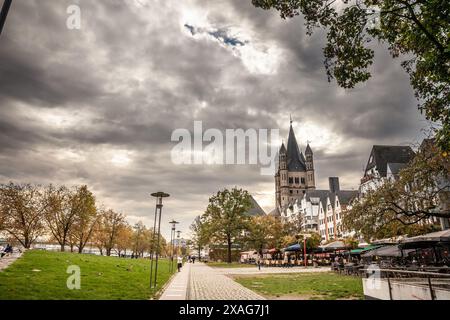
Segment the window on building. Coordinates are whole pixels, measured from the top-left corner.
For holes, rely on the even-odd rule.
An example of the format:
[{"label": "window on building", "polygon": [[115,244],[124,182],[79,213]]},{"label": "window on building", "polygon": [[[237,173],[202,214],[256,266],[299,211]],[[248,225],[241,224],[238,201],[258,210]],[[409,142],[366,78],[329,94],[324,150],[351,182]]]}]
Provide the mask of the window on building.
[{"label": "window on building", "polygon": [[299,184],[299,179],[297,176],[295,179],[295,183],[298,184]]},{"label": "window on building", "polygon": [[304,184],[305,184],[305,178],[301,178],[301,183]]},{"label": "window on building", "polygon": [[293,190],[290,190],[290,194],[294,193],[293,192]]},{"label": "window on building", "polygon": [[291,177],[289,177],[289,184],[292,184],[293,182],[293,178]]}]

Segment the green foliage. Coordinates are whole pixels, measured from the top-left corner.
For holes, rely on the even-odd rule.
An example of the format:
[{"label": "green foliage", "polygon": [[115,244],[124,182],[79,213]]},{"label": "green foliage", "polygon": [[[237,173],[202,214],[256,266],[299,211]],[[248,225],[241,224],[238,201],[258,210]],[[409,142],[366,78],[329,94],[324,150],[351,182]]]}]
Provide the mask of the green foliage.
[{"label": "green foliage", "polygon": [[339,275],[332,273],[303,273],[301,274],[277,275],[270,275],[246,277],[244,276],[236,278],[236,281],[248,288],[255,291],[269,298],[288,296],[314,300],[317,299],[334,300],[339,299],[363,299],[363,291],[361,278],[357,277]]},{"label": "green foliage", "polygon": [[[24,256],[15,262],[0,274],[0,300],[7,300],[11,299],[20,300],[147,300],[156,296],[156,290],[151,290],[149,286],[150,263],[149,259],[129,259],[57,252],[35,251],[26,251]],[[69,290],[66,285],[67,279],[71,274],[66,273],[67,268],[72,265],[80,266],[81,276],[81,290]],[[158,270],[158,290],[167,282],[170,276],[169,271],[169,261],[160,259]]]},{"label": "green foliage", "polygon": [[251,198],[247,191],[238,188],[234,188],[231,190],[226,189],[220,191],[209,199],[209,204],[202,218],[205,225],[205,229],[211,240],[215,242],[227,244],[228,256],[228,262],[231,262],[231,246],[236,240],[242,237],[242,233],[248,226],[249,217],[245,214],[251,207]]},{"label": "green foliage", "polygon": [[0,227],[0,231],[4,231],[7,235],[22,245],[23,247],[28,248],[35,242],[37,238],[45,234],[45,225],[43,217],[46,207],[44,194],[40,186],[28,184],[16,184],[12,183],[0,185]]},{"label": "green foliage", "polygon": [[348,248],[355,249],[358,247],[359,243],[360,242],[356,239],[352,237],[347,237],[349,238],[344,239],[344,243]]},{"label": "green foliage", "polygon": [[306,235],[306,248],[308,249],[312,249],[317,248],[320,244],[322,239],[321,238],[320,234],[316,232],[312,232],[314,233],[305,234],[300,234],[296,236],[297,241],[302,245],[302,249],[303,247],[304,238]]},{"label": "green foliage", "polygon": [[198,255],[200,258],[202,248],[208,244],[210,236],[209,231],[207,227],[208,225],[204,223],[203,224],[202,218],[203,217],[199,216],[198,217],[197,216],[192,224],[191,223],[190,229],[192,233],[192,238],[191,236],[192,243],[197,250]]},{"label": "green foliage", "polygon": [[317,28],[324,28],[327,33],[327,43],[324,49],[325,65],[329,79],[335,79],[342,88],[352,88],[358,83],[367,81],[371,74],[368,68],[373,64],[374,52],[370,44],[375,40],[387,44],[393,58],[403,57],[402,65],[410,77],[410,81],[419,102],[419,109],[425,113],[427,119],[437,122],[437,142],[442,151],[450,151],[450,2],[446,0],[365,0],[356,1],[342,0],[251,0],[254,5],[263,9],[274,9],[279,11],[283,19],[292,18],[302,13],[309,35]]},{"label": "green foliage", "polygon": [[444,157],[435,146],[430,143],[427,147],[423,147],[416,155],[413,161],[399,173],[398,179],[383,182],[381,186],[375,190],[369,190],[359,202],[354,203],[351,209],[343,216],[343,226],[349,230],[356,230],[363,235],[366,240],[394,237],[404,235],[415,235],[434,230],[429,225],[429,219],[433,217],[438,218],[450,218],[450,212],[448,207],[449,199],[450,177],[449,173],[450,163],[449,157]]},{"label": "green foliage", "polygon": [[249,247],[257,250],[261,255],[263,249],[277,248],[281,245],[283,233],[283,226],[280,220],[275,217],[271,216],[259,216],[257,217],[253,217],[248,225],[248,230],[247,230],[245,239]]}]

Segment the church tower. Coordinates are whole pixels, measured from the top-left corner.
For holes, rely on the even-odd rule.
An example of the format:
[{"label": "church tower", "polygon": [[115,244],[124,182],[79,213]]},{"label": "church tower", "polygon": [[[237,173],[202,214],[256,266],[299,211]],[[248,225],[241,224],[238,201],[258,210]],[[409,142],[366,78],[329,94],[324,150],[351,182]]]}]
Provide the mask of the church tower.
[{"label": "church tower", "polygon": [[289,207],[293,205],[296,200],[302,198],[307,189],[315,189],[314,164],[312,149],[308,143],[305,153],[305,155],[300,151],[293,128],[291,119],[287,148],[283,142],[279,152],[278,167],[275,175],[276,207],[280,213],[284,211]]},{"label": "church tower", "polygon": [[306,178],[307,189],[315,189],[315,181],[314,166],[313,153],[308,141],[308,143],[305,152],[306,159],[307,179]]}]

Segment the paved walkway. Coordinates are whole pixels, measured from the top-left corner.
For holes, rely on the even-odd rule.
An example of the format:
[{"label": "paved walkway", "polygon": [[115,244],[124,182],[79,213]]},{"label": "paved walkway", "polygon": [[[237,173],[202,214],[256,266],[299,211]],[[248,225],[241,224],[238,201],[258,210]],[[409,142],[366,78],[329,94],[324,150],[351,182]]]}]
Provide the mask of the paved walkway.
[{"label": "paved walkway", "polygon": [[189,295],[189,300],[264,300],[264,298],[251,290],[246,288],[217,270],[202,263],[197,263],[191,266],[191,277]]},{"label": "paved walkway", "polygon": [[215,268],[214,270],[220,274],[229,275],[247,275],[270,274],[280,274],[303,273],[312,273],[331,272],[330,267],[321,267],[317,268],[309,267],[305,269],[304,267],[293,267],[289,268],[273,267],[261,267],[260,271],[256,266],[253,268],[248,267],[242,268]]},{"label": "paved walkway", "polygon": [[186,262],[180,272],[175,275],[170,282],[161,296],[159,300],[187,300],[188,298],[189,283],[191,270],[191,264],[187,263]]},{"label": "paved walkway", "polygon": [[214,269],[202,263],[198,262],[194,264],[186,263],[183,267],[181,272],[176,275],[168,285],[159,300],[261,300],[265,298],[244,287],[225,275]]},{"label": "paved walkway", "polygon": [[311,273],[330,272],[330,267],[312,268],[297,267],[289,268],[283,268],[265,267],[260,270],[255,266],[255,268],[212,268],[200,262],[193,264],[187,263],[183,266],[182,271],[175,276],[162,295],[160,300],[262,300],[265,298],[251,290],[244,287],[227,275],[246,275],[271,274]]}]

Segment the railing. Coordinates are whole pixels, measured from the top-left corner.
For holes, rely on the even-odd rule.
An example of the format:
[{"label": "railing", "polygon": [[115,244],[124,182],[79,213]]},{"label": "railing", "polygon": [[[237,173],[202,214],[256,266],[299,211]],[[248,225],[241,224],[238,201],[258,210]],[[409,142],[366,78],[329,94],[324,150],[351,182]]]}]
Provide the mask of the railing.
[{"label": "railing", "polygon": [[[418,284],[421,285],[429,286],[428,287],[430,294],[431,300],[436,300],[435,290],[437,289],[450,291],[450,273],[440,273],[421,271],[402,270],[396,269],[372,269],[368,268],[364,270],[366,277],[366,279],[379,273],[379,277],[382,279],[386,279],[388,285],[389,291],[389,296],[392,301],[392,284],[394,281],[398,283],[403,282],[407,283],[409,279],[426,279],[426,284]],[[441,283],[435,284],[437,283],[433,284],[432,279],[439,279]]]}]

